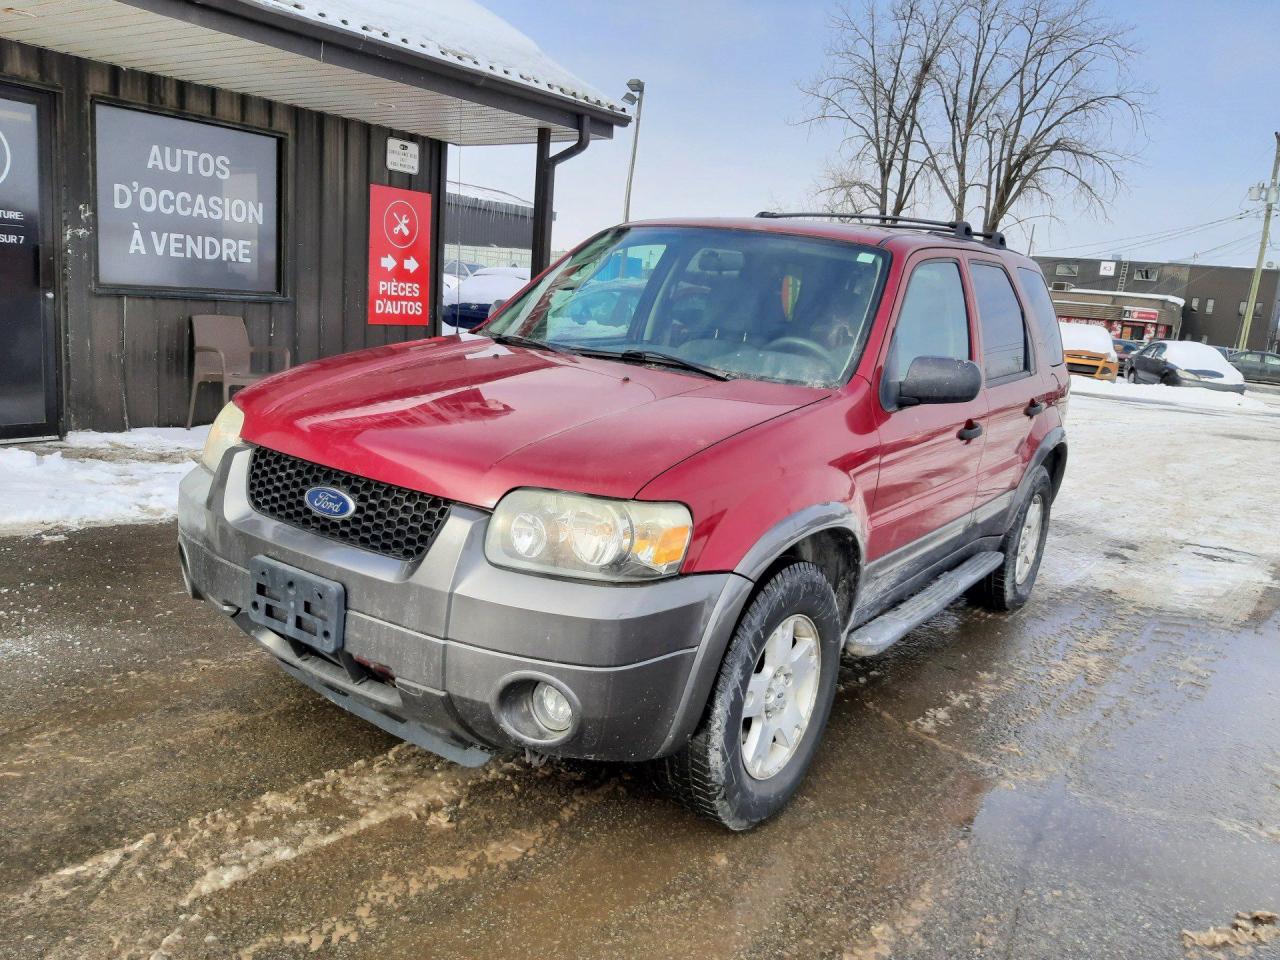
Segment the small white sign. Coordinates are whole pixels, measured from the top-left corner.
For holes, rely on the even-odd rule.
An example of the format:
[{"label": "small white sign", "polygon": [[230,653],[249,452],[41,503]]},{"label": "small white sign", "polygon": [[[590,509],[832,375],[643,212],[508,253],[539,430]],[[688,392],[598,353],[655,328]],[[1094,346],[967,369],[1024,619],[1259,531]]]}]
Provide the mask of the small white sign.
[{"label": "small white sign", "polygon": [[418,174],[420,169],[419,158],[419,145],[415,142],[389,137],[387,143],[386,165],[389,170],[410,174]]},{"label": "small white sign", "polygon": [[1100,276],[1107,277],[1115,276],[1115,271],[1116,265],[1115,261],[1102,261],[1100,264]]}]

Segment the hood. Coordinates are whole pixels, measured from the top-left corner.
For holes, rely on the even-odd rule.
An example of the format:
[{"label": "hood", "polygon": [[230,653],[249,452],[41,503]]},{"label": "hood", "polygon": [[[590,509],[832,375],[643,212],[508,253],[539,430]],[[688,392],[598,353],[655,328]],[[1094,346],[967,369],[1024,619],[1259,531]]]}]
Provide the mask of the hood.
[{"label": "hood", "polygon": [[546,487],[621,498],[631,498],[651,479],[680,461],[732,435],[829,395],[828,390],[744,380],[721,382],[652,367],[498,345],[483,337],[446,338],[382,347],[304,365],[240,391],[235,400],[245,413],[244,439],[315,463],[489,509],[510,489],[522,486]]}]

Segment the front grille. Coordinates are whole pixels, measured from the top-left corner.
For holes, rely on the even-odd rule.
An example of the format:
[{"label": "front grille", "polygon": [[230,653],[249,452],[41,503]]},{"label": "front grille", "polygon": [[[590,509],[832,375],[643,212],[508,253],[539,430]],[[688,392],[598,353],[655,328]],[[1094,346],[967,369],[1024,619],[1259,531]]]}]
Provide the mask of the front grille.
[{"label": "front grille", "polygon": [[1069,361],[1067,364],[1068,372],[1092,375],[1099,371],[1099,365]]},{"label": "front grille", "polygon": [[[400,561],[418,560],[425,555],[448,516],[451,502],[441,498],[326,467],[265,448],[254,449],[249,470],[248,492],[251,505],[259,512],[287,524]],[[355,512],[345,519],[332,519],[315,514],[303,500],[307,490],[316,486],[330,486],[343,490],[356,504]]]}]

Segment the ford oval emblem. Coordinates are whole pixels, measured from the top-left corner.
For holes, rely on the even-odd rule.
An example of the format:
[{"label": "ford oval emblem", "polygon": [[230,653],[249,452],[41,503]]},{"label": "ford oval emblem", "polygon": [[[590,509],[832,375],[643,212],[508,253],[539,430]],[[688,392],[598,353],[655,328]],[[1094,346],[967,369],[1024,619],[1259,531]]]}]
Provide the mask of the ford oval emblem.
[{"label": "ford oval emblem", "polygon": [[356,511],[356,503],[349,495],[337,488],[325,486],[317,486],[308,489],[304,496],[305,503],[314,514],[330,519],[344,519]]}]

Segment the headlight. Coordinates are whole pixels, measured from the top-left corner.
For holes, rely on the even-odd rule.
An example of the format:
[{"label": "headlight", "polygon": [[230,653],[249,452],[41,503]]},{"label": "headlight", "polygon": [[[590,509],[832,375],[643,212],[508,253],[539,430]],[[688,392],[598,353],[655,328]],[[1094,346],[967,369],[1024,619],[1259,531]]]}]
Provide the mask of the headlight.
[{"label": "headlight", "polygon": [[1110,350],[1107,355],[1110,362],[1118,362],[1118,356],[1114,350]]},{"label": "headlight", "polygon": [[210,428],[201,457],[201,463],[212,472],[216,472],[225,452],[240,441],[244,418],[243,412],[233,403],[228,403],[217,416]]},{"label": "headlight", "polygon": [[489,523],[486,539],[486,555],[494,565],[594,580],[629,581],[651,579],[676,573],[683,561],[691,537],[692,523],[688,509],[682,504],[613,500],[553,491],[522,489],[511,492],[500,501]]}]

